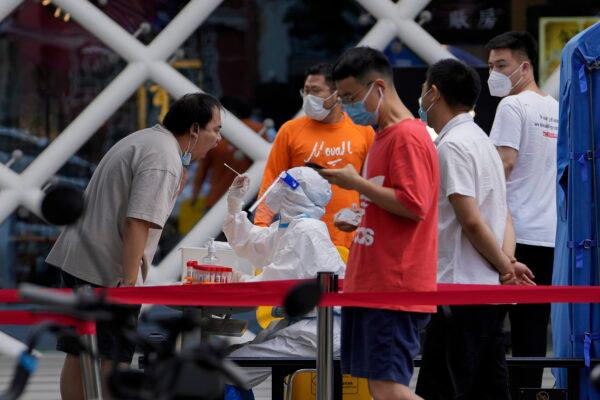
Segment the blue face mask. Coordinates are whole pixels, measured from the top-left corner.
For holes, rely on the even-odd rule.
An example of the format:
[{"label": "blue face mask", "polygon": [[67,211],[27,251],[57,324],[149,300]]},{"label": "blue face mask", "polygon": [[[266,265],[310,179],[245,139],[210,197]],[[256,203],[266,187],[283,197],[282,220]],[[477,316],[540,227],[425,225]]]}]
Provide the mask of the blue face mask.
[{"label": "blue face mask", "polygon": [[187,167],[188,166],[191,164],[191,152],[185,152],[181,157],[182,165]]},{"label": "blue face mask", "polygon": [[418,99],[419,108],[418,111],[419,117],[423,123],[427,124],[428,122],[427,113],[430,111],[434,104],[433,102],[426,110],[423,109],[423,105],[422,100],[431,90],[430,88],[425,94]]},{"label": "blue face mask", "polygon": [[198,134],[197,134],[194,142],[192,146],[191,136],[188,146],[187,150],[183,153],[181,157],[182,165],[188,167],[191,163],[192,156],[191,151],[195,146],[198,140]]},{"label": "blue face mask", "polygon": [[343,105],[344,110],[352,120],[355,124],[360,125],[366,126],[371,125],[376,125],[378,121],[378,116],[379,108],[383,99],[383,95],[380,88],[379,90],[380,98],[377,106],[375,111],[371,112],[367,110],[364,103],[374,86],[372,83],[371,86],[366,94],[362,100],[357,102],[346,104]]}]

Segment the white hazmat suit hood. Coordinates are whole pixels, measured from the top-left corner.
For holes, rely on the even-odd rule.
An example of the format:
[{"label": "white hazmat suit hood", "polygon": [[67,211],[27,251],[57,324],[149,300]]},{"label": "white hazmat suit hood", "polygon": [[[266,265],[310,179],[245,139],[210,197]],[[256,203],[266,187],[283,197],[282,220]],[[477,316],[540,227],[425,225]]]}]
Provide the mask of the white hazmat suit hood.
[{"label": "white hazmat suit hood", "polygon": [[237,177],[228,195],[228,202],[231,206],[230,213],[224,222],[223,229],[230,245],[237,255],[250,261],[257,267],[262,267],[262,274],[254,277],[246,276],[241,279],[245,281],[255,281],[315,278],[318,271],[329,271],[344,276],[345,266],[337,250],[331,241],[327,227],[324,222],[320,220],[331,197],[331,185],[315,171],[306,167],[297,167],[283,172],[265,198],[266,204],[275,212],[280,213],[280,220],[275,222],[268,227],[255,226],[249,221],[245,212],[241,211],[239,199],[243,197],[248,186],[248,177]]}]

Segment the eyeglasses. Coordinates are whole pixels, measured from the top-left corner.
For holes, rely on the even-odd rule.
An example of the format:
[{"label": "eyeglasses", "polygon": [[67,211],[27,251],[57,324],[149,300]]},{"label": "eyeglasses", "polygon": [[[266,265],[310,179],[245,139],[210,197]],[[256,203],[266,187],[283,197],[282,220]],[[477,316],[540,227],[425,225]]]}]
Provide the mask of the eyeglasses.
[{"label": "eyeglasses", "polygon": [[374,81],[371,81],[367,83],[362,87],[350,95],[340,97],[343,104],[349,104],[357,102],[356,97],[358,94],[367,89],[372,85]]},{"label": "eyeglasses", "polygon": [[326,101],[327,100],[336,94],[337,94],[337,90],[332,93],[332,94],[324,98],[320,95],[322,95],[324,91],[323,89],[314,89],[306,91],[304,89],[300,89],[299,93],[300,93],[301,98],[303,98],[308,95],[312,95],[323,98]]},{"label": "eyeglasses", "polygon": [[324,90],[326,89],[313,87],[307,90],[306,90],[303,88],[299,90],[300,95],[303,99],[306,95],[312,95],[320,97],[326,91]]}]

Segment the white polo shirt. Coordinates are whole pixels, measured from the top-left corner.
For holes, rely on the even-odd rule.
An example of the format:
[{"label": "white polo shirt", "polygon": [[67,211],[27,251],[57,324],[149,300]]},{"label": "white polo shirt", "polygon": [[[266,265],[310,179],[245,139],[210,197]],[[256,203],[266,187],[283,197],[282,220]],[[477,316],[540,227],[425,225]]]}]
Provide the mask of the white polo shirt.
[{"label": "white polo shirt", "polygon": [[438,272],[437,277],[439,283],[486,284],[499,284],[499,275],[496,269],[488,263],[473,246],[464,232],[448,199],[449,195],[456,194],[473,197],[476,201],[483,219],[493,232],[500,247],[502,245],[507,215],[506,189],[502,162],[495,147],[485,133],[467,112],[456,116],[444,126],[435,142],[440,163],[441,186],[438,201],[439,212],[438,229]]},{"label": "white polo shirt", "polygon": [[505,97],[498,106],[490,135],[492,142],[497,146],[507,146],[518,151],[517,161],[507,181],[508,204],[513,220],[517,243],[537,246],[554,247],[557,221],[556,200],[556,169],[559,108],[557,101],[550,95],[544,96],[529,90],[516,95]]}]

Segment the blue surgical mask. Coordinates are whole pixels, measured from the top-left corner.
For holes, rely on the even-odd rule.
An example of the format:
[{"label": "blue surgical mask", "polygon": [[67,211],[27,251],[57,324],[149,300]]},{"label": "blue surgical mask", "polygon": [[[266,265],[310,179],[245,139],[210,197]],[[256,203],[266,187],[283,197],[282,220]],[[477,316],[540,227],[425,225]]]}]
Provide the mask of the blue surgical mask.
[{"label": "blue surgical mask", "polygon": [[427,113],[429,112],[434,105],[434,103],[433,103],[425,110],[423,109],[423,105],[422,100],[431,90],[430,88],[425,94],[418,99],[419,108],[418,111],[419,117],[423,123],[427,124],[428,122]]},{"label": "blue surgical mask", "polygon": [[192,156],[191,151],[195,146],[198,140],[198,134],[192,146],[191,135],[187,150],[182,154],[181,159],[182,165],[188,167],[191,163]]},{"label": "blue surgical mask", "polygon": [[189,166],[191,163],[191,152],[185,152],[181,157],[182,165],[185,166]]},{"label": "blue surgical mask", "polygon": [[371,86],[362,100],[357,102],[346,104],[343,105],[344,110],[352,120],[355,124],[360,125],[366,126],[371,125],[376,125],[378,121],[378,114],[381,103],[383,99],[383,94],[380,88],[379,89],[380,98],[377,106],[375,111],[371,112],[367,110],[364,103],[374,86],[372,83]]}]

